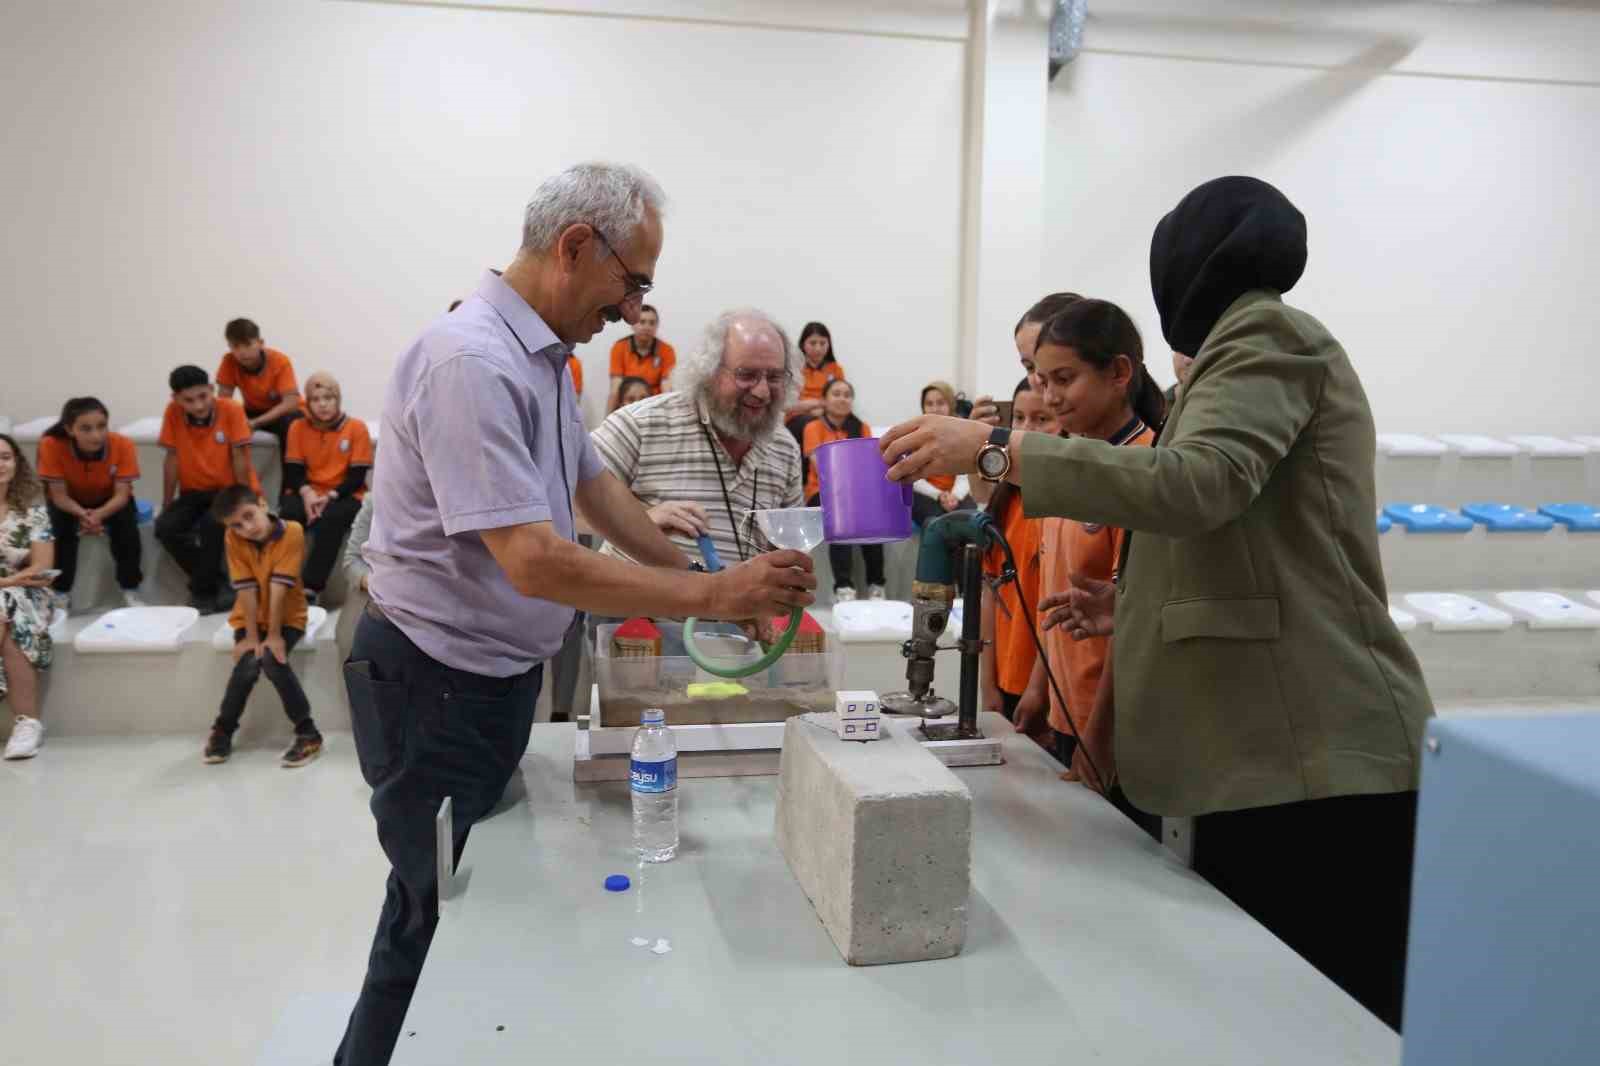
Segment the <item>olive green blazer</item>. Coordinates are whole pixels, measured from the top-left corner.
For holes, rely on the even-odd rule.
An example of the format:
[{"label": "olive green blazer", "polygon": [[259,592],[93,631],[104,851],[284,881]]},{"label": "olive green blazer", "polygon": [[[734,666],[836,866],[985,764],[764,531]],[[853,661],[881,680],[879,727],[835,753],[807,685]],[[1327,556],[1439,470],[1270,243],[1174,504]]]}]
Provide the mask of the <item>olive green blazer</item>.
[{"label": "olive green blazer", "polygon": [[1416,787],[1421,734],[1433,708],[1418,662],[1388,614],[1375,522],[1375,429],[1366,394],[1345,352],[1316,318],[1282,303],[1277,293],[1256,290],[1236,300],[1207,335],[1156,448],[1118,448],[1097,440],[1026,434],[1019,446],[1025,513],[1115,525],[1135,531],[1118,591],[1114,638],[1115,746],[1120,781],[1133,803],[1156,814],[1186,816],[1344,795],[1394,792]]}]

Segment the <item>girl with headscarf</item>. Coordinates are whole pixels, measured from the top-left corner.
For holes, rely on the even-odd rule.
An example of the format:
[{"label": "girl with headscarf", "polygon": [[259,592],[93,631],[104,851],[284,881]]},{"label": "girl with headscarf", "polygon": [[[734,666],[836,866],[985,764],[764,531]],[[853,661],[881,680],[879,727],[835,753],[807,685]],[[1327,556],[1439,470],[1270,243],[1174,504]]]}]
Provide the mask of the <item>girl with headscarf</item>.
[{"label": "girl with headscarf", "polygon": [[1366,395],[1349,356],[1318,319],[1283,302],[1307,262],[1305,217],[1275,188],[1255,179],[1230,176],[1193,189],[1157,226],[1151,248],[1151,282],[1167,344],[1194,359],[1155,448],[1121,448],[1099,440],[1021,433],[926,416],[888,431],[882,445],[896,480],[978,470],[1022,486],[1026,514],[1108,524],[1132,531],[1117,583],[1113,650],[1115,779],[1138,808],[1164,816],[1194,818],[1194,869],[1393,1027],[1400,1025],[1419,752],[1432,704],[1417,660],[1389,616],[1375,524],[1375,427]]},{"label": "girl with headscarf", "polygon": [[306,416],[290,425],[284,465],[284,488],[280,508],[282,517],[303,524],[311,542],[301,574],[309,601],[314,604],[323,592],[340,555],[341,545],[359,511],[375,453],[366,423],[343,412],[340,385],[329,373],[317,372],[305,382]]}]

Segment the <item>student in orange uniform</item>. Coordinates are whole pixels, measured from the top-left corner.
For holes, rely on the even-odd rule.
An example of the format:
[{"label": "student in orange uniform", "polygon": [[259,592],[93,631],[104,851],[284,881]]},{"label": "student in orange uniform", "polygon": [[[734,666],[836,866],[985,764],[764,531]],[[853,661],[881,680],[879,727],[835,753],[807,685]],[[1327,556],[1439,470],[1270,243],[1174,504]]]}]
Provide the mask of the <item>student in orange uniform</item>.
[{"label": "student in orange uniform", "polygon": [[224,763],[231,755],[232,738],[253,688],[263,671],[276,689],[295,731],[294,741],[280,759],[283,767],[300,767],[318,757],[323,740],[311,716],[308,699],[288,663],[289,655],[304,635],[309,614],[300,577],[305,535],[300,524],[273,516],[257,491],[239,484],[217,493],[211,516],[226,529],[226,553],[230,579],[238,598],[228,621],[234,630],[234,666],[216,719],[204,749],[204,763]]},{"label": "student in orange uniform", "polygon": [[158,443],[167,451],[164,463],[162,510],[155,524],[156,537],[189,577],[190,604],[205,613],[227,609],[232,604],[233,594],[223,587],[223,529],[209,513],[217,493],[235,484],[247,485],[259,493],[259,481],[249,459],[250,430],[243,408],[234,401],[217,397],[203,368],[187,365],[176,368],[168,378],[173,397],[166,410]]},{"label": "student in orange uniform", "polygon": [[[872,436],[871,428],[853,414],[854,389],[848,382],[840,378],[828,384],[824,396],[824,407],[821,415],[805,427],[802,453],[808,460],[819,447],[830,442]],[[847,602],[857,598],[852,575],[853,561],[850,545],[830,545],[828,551],[833,574],[835,602]],[[866,569],[869,599],[880,600],[886,597],[885,559],[883,545],[862,545],[861,550]],[[804,490],[809,506],[820,505],[820,485],[816,467],[809,463]]]},{"label": "student in orange uniform", "polygon": [[799,344],[803,358],[801,387],[798,400],[784,412],[785,425],[798,442],[804,445],[804,431],[807,424],[822,413],[824,406],[823,394],[827,385],[833,381],[845,379],[845,371],[836,359],[829,330],[822,322],[813,321],[807,323],[801,332]]},{"label": "student in orange uniform", "polygon": [[80,535],[107,536],[115,565],[117,579],[126,606],[142,606],[137,591],[142,581],[142,549],[131,488],[140,475],[136,450],[130,438],[108,430],[108,409],[94,396],[68,399],[56,424],[45,432],[38,445],[38,472],[47,492],[47,506],[56,542],[55,567],[61,571],[53,586],[58,608],[67,609],[75,578]]},{"label": "student in orange uniform", "polygon": [[375,453],[366,423],[343,413],[340,384],[330,375],[321,371],[306,379],[307,417],[295,422],[290,428],[284,468],[284,483],[280,511],[284,518],[300,524],[311,537],[311,550],[304,566],[303,581],[313,604],[318,600],[339,558],[341,545],[359,511]]},{"label": "student in orange uniform", "polygon": [[229,352],[223,356],[216,378],[219,393],[224,398],[232,398],[235,390],[239,391],[251,429],[267,431],[278,439],[280,460],[285,453],[289,426],[300,417],[300,394],[292,364],[284,353],[264,346],[259,328],[252,320],[240,318],[230,321],[225,328],[225,337],[229,345]]},{"label": "student in orange uniform", "polygon": [[[913,518],[919,526],[944,513],[958,509],[973,509],[976,505],[970,492],[969,479],[964,475],[936,475],[916,480],[913,485]],[[920,396],[920,407],[923,414],[951,415],[955,413],[956,395],[952,386],[942,381],[935,381],[924,387]]]},{"label": "student in orange uniform", "polygon": [[624,377],[618,388],[618,408],[625,407],[650,397],[648,382],[636,377]]},{"label": "student in orange uniform", "polygon": [[643,304],[631,335],[615,342],[610,351],[610,385],[608,413],[619,407],[619,389],[624,377],[642,378],[650,388],[650,395],[659,395],[676,364],[676,354],[672,346],[657,336],[660,318],[655,306]]},{"label": "student in orange uniform", "polygon": [[583,387],[583,365],[576,355],[569,355],[567,362],[567,368],[572,380],[575,394],[581,398]]},{"label": "student in orange uniform", "polygon": [[[1014,486],[1003,484],[990,499],[989,509],[1011,548],[1016,568],[1015,578],[995,588],[1007,562],[998,545],[986,552],[984,564],[987,579],[982,598],[982,634],[985,642],[982,658],[981,682],[984,709],[1003,714],[1009,721],[1020,717],[1037,724],[1032,734],[1036,740],[1054,742],[1045,720],[1049,694],[1043,671],[1033,672],[1038,652],[1024,613],[1035,614],[1039,610],[1040,521],[1024,518],[1021,494]],[[1032,389],[1026,377],[1015,388],[1012,399],[1012,429],[1054,433],[1057,429],[1054,417],[1046,408],[1043,393]]]},{"label": "student in orange uniform", "polygon": [[[1044,384],[1046,404],[1063,432],[1104,440],[1116,446],[1153,447],[1165,410],[1161,391],[1144,367],[1141,338],[1131,318],[1117,306],[1103,300],[1085,299],[1076,301],[1043,325],[1035,351],[1036,372]],[[1110,637],[1092,637],[1076,642],[1064,626],[1046,628],[1043,639],[1049,665],[1065,703],[1052,692],[1048,721],[1056,733],[1059,759],[1093,787],[1106,791],[1096,775],[1110,768],[1089,765],[1073,738],[1107,728],[1108,723],[1095,721],[1098,689],[1110,657]],[[1112,581],[1126,534],[1124,530],[1058,518],[1041,519],[1041,591],[1048,606],[1051,594],[1067,592],[1073,574],[1100,581]],[[1114,786],[1109,797],[1144,827],[1159,837],[1159,822],[1131,809]]]}]

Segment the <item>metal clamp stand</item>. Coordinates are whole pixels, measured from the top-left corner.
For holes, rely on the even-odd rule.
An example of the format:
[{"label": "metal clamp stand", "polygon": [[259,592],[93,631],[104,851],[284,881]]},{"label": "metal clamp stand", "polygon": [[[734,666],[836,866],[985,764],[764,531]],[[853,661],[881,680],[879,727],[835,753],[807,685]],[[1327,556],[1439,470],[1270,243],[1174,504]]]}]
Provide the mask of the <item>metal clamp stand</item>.
[{"label": "metal clamp stand", "polygon": [[960,660],[959,700],[957,722],[953,724],[931,724],[925,720],[921,727],[922,731],[929,740],[950,740],[981,739],[983,735],[977,724],[979,673],[984,642],[981,635],[982,619],[982,550],[975,542],[962,545],[962,592],[964,603],[961,636],[957,644]]}]

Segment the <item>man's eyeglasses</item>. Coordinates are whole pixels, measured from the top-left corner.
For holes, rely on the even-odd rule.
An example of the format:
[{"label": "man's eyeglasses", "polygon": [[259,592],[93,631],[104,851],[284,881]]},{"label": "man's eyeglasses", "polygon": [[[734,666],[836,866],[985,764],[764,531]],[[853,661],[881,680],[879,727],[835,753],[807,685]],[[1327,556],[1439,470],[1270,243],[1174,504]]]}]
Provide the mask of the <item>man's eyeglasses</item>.
[{"label": "man's eyeglasses", "polygon": [[748,368],[729,370],[737,386],[742,389],[751,389],[764,382],[775,392],[786,389],[791,379],[790,374],[786,371],[765,372]]},{"label": "man's eyeglasses", "polygon": [[615,246],[604,233],[591,223],[591,228],[607,249],[610,254],[624,270],[624,279],[625,288],[623,302],[648,294],[653,288],[653,281],[650,277],[633,271],[617,253]]}]

